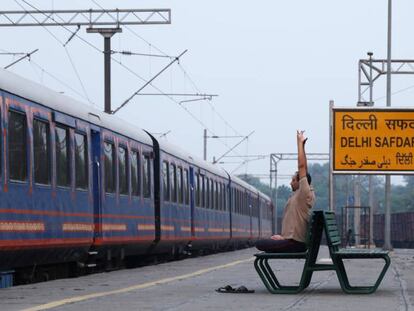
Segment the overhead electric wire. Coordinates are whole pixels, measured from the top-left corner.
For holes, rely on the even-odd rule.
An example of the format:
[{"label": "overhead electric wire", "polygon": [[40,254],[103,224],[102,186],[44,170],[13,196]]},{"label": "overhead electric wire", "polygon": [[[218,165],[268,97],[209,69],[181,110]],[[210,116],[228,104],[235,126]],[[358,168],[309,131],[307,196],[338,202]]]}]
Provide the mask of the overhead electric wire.
[{"label": "overhead electric wire", "polygon": [[76,75],[77,76],[82,88],[84,94],[86,98],[90,104],[94,105],[94,104],[90,99],[88,95],[84,85],[76,67],[70,54],[66,46],[64,46],[65,51],[67,56],[68,57],[74,71]]},{"label": "overhead electric wire", "polygon": [[25,55],[28,53],[20,52],[0,52],[0,55],[7,55],[14,56],[21,55]]},{"label": "overhead electric wire", "polygon": [[[78,79],[80,83],[87,100],[90,104],[94,105],[94,104],[90,99],[87,93],[83,83],[78,72],[74,63],[66,46],[67,43],[76,35],[79,28],[74,32],[72,32],[72,35],[70,39],[65,43],[62,41],[50,31],[49,31],[47,27],[42,25],[42,26],[56,41],[60,43],[65,50],[67,56],[75,73],[75,74]],[[34,20],[40,25],[41,25],[40,21],[36,19],[36,17],[29,13]],[[40,10],[29,4],[26,0],[22,0],[23,2],[39,11],[40,13]],[[22,5],[15,0],[15,1],[23,10],[27,10]]]},{"label": "overhead electric wire", "polygon": [[129,51],[120,51],[112,50],[111,53],[114,54],[120,54],[130,56],[144,56],[153,57],[164,58],[168,58],[173,59],[177,57],[166,55],[153,54],[145,53],[140,53]]},{"label": "overhead electric wire", "polygon": [[[414,85],[412,85],[407,87],[406,87],[402,89],[396,91],[390,94],[393,96],[406,91],[410,89],[414,88]],[[376,101],[381,100],[385,98],[386,98],[386,96],[383,96],[379,97],[373,100]]]},{"label": "overhead electric wire", "polygon": [[[171,57],[169,55],[156,46],[146,40],[129,27],[125,25],[124,27],[137,37],[143,41],[151,47],[154,48],[160,53],[167,57]],[[217,111],[211,103],[210,100],[208,103],[212,109],[213,113],[217,114],[222,121],[238,135],[242,135],[236,130],[235,130],[233,126],[231,126],[229,122],[225,120],[223,116],[219,113]],[[185,76],[190,82],[198,93],[201,93],[200,89],[199,89],[195,83],[191,78],[183,66],[179,63],[177,63],[179,67],[183,72]],[[100,9],[105,10],[97,1],[93,0],[91,0],[94,4],[98,6]],[[212,133],[214,133],[208,129],[209,128],[205,126],[206,129]],[[225,142],[224,144],[228,149],[229,147]],[[178,102],[177,102],[171,98],[170,99],[174,101],[178,104]],[[154,87],[152,84],[151,85]]]},{"label": "overhead electric wire", "polygon": [[[213,113],[217,114],[217,115],[229,128],[233,130],[233,132],[237,134],[238,135],[243,135],[240,133],[232,126],[230,124],[214,107],[214,105],[210,102],[208,102],[209,105],[213,112]],[[182,65],[183,64],[178,63],[179,68],[182,70],[185,76],[190,82],[193,86],[195,90],[199,93],[201,93],[201,92],[195,83],[186,70]]]},{"label": "overhead electric wire", "polygon": [[[145,42],[147,44],[151,47],[154,48],[160,53],[164,55],[164,57],[171,57],[166,53],[159,48],[143,38],[143,37],[139,35],[129,27],[125,26],[126,30],[127,29],[138,38]],[[208,102],[209,105],[214,113],[231,129],[238,135],[242,134],[236,130],[220,113],[216,110],[211,102]],[[185,76],[190,82],[198,93],[202,93],[198,87],[181,63],[176,63],[183,72]],[[105,10],[101,5],[94,0],[91,0],[94,4],[98,6],[100,9]]]},{"label": "overhead electric wire", "polygon": [[[60,26],[69,32],[94,49],[101,53],[103,52],[94,45],[83,38],[76,33],[73,32],[64,25],[58,22],[54,19],[44,13],[36,7],[25,0],[21,0],[29,6],[40,13],[42,13],[49,18],[50,18]],[[207,125],[202,121],[198,118],[195,115],[179,102],[170,96],[166,95],[165,96],[185,110],[191,117],[211,134],[216,135],[213,130],[209,129]],[[148,81],[129,68],[113,57],[110,58],[117,63],[125,69],[143,81],[148,83]],[[150,82],[150,85],[162,94],[166,94],[156,86]],[[63,42],[57,38],[53,33],[46,29],[59,43],[63,45]],[[230,148],[227,143],[219,139],[222,144],[228,148]],[[151,45],[152,46],[161,53],[167,55],[167,54],[162,51],[155,46]],[[23,8],[23,10],[27,10],[19,4],[16,0],[14,0],[17,4]],[[134,32],[130,31],[138,37],[141,37]],[[93,0],[92,1],[99,6],[101,6]],[[40,24],[33,16],[32,17]],[[129,27],[124,27],[127,28],[129,31]],[[234,150],[232,151],[237,154]],[[147,41],[142,38],[142,40]]]},{"label": "overhead electric wire", "polygon": [[26,58],[30,59],[32,54],[36,53],[39,49],[36,49],[32,51],[21,57],[16,60],[15,60],[11,63],[5,66],[4,69],[7,69],[23,60]]},{"label": "overhead electric wire", "polygon": [[[54,35],[47,27],[42,25],[43,28],[56,40],[62,45],[64,44],[61,40]],[[14,0],[16,4],[17,4],[25,11],[27,11],[25,7],[22,5],[16,0]],[[36,19],[36,17],[29,13],[28,13],[40,26],[41,24],[41,22]],[[26,3],[27,5],[32,6],[25,1],[25,0],[20,0]]]},{"label": "overhead electric wire", "polygon": [[34,61],[33,60],[29,60],[29,62],[37,67],[39,67],[37,68],[43,72],[41,73],[45,73],[46,74],[61,84],[71,90],[78,95],[83,98],[84,98],[84,95],[80,93],[80,92],[73,88],[69,85],[62,81],[51,73],[49,72],[41,66]]},{"label": "overhead electric wire", "polygon": [[[124,25],[124,29],[125,28],[135,35],[135,36],[143,41],[150,46],[156,49],[157,51],[165,56],[169,57],[169,55],[160,49],[156,46],[149,42],[139,35],[128,26],[126,25]],[[93,0],[91,0],[94,4],[98,6],[100,9],[105,10],[105,8],[100,5],[97,1]],[[107,15],[111,16],[110,14]]]}]

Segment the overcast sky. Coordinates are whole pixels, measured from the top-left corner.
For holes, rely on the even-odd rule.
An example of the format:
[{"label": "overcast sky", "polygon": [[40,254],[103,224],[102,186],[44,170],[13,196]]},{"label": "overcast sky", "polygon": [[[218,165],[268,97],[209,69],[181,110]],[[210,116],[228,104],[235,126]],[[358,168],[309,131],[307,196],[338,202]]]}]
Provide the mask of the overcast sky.
[{"label": "overcast sky", "polygon": [[[179,102],[190,98],[157,96],[137,96],[116,115],[154,133],[168,132],[167,140],[200,157],[203,155],[203,127],[208,127],[209,135],[230,136],[246,135],[254,131],[247,143],[242,143],[231,155],[268,155],[272,153],[296,152],[295,137],[297,128],[305,130],[309,138],[307,152],[327,153],[329,149],[329,100],[334,100],[336,106],[356,106],[358,91],[358,60],[366,57],[366,51],[374,51],[374,58],[386,58],[387,0],[341,1],[324,0],[258,1],[195,1],[185,0],[163,1],[144,1],[76,0],[68,1],[2,0],[2,10],[32,9],[28,4],[43,10],[57,9],[122,8],[172,8],[172,25],[129,26],[112,38],[112,50],[175,56],[188,49],[178,65],[174,65],[152,83],[158,88],[148,87],[142,93],[206,93],[220,95],[211,101]],[[103,109],[103,40],[99,34],[87,34],[84,27],[77,34],[92,45],[76,37],[63,47],[71,33],[61,27],[44,28],[40,27],[22,28],[0,28],[1,48],[3,52],[26,52],[39,48],[30,61],[22,61],[9,70],[96,107]],[[169,62],[168,58],[137,56],[122,56],[114,54],[116,61],[112,61],[112,97],[113,109],[119,105]],[[393,58],[414,59],[413,28],[414,2],[409,0],[394,1],[393,16]],[[414,76],[393,77],[393,93],[406,88],[392,97],[392,106],[413,106]],[[221,156],[241,138],[208,139],[208,159]],[[235,173],[269,174],[269,158],[241,166]],[[374,96],[376,106],[385,106],[385,76],[375,83]],[[279,175],[289,175],[295,170],[295,162],[279,164]],[[1,56],[0,64],[5,66],[14,59],[10,56]],[[240,163],[228,163],[222,165],[232,172]],[[241,162],[240,158],[223,158],[227,162]],[[58,83],[50,74],[67,84]]]}]

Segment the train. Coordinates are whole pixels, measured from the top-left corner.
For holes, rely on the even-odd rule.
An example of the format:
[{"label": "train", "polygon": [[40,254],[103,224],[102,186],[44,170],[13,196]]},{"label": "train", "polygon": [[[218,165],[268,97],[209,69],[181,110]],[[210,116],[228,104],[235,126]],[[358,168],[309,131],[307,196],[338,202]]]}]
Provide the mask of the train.
[{"label": "train", "polygon": [[[60,267],[65,271],[93,269],[97,267],[115,267],[126,261],[138,262],[147,255],[167,254],[176,257],[204,250],[227,250],[253,245],[255,240],[272,235],[274,224],[274,209],[270,198],[242,180],[219,167],[199,159],[173,145],[159,139],[147,131],[118,118],[0,68],[0,102],[1,124],[0,151],[0,271],[14,271],[15,278],[24,282],[32,280],[53,278],[51,267]],[[54,270],[53,274],[65,273]]]}]

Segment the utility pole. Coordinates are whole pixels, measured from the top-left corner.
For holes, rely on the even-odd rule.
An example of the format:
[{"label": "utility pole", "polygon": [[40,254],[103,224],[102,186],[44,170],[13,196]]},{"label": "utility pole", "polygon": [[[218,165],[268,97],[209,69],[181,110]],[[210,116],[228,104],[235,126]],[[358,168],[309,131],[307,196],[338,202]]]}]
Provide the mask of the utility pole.
[{"label": "utility pole", "polygon": [[[374,206],[374,197],[373,176],[369,175],[368,179],[369,185],[369,237],[369,243],[368,241],[369,248],[373,245],[374,245],[373,231],[373,227],[374,213],[373,214]],[[369,102],[370,106],[374,106],[373,99],[373,76],[372,59],[373,53],[371,52],[367,52],[368,58],[369,56],[370,69],[369,90],[370,88],[369,95]]]},{"label": "utility pole", "polygon": [[[72,37],[77,34],[71,31],[67,26],[87,26],[87,33],[100,33],[104,38],[104,81],[105,113],[111,113],[111,82],[110,78],[111,72],[111,48],[110,39],[116,33],[122,32],[121,25],[150,25],[171,24],[171,9],[123,9],[97,10],[93,9],[87,10],[35,10],[15,11],[0,11],[0,27],[15,26],[39,26],[43,27],[54,26],[60,26],[72,33]],[[103,26],[113,26],[113,28],[97,28]]]},{"label": "utility pole", "polygon": [[109,114],[112,112],[111,105],[111,37],[116,33],[122,32],[122,28],[88,28],[86,33],[99,33],[103,36],[104,40],[104,93],[105,91],[104,98],[104,111]]},{"label": "utility pole", "polygon": [[329,141],[329,211],[331,211],[335,212],[335,206],[334,189],[334,185],[333,164],[333,138],[331,134],[332,133],[333,119],[332,113],[334,105],[334,101],[330,99],[329,104],[329,127],[330,125],[329,134],[330,132]]},{"label": "utility pole", "polygon": [[[391,176],[386,174],[385,181],[385,214],[384,227],[384,242],[383,249],[388,250],[392,250],[391,240],[390,236],[391,230],[391,201],[390,197],[391,189]],[[392,15],[392,0],[388,0],[388,21],[387,56],[387,91],[386,95],[387,97],[386,106],[391,108],[391,49]]]}]

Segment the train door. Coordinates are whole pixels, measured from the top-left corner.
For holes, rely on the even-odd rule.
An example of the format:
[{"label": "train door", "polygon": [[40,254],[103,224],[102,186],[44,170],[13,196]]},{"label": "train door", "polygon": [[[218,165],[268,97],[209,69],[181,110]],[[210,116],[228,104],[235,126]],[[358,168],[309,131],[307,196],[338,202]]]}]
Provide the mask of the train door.
[{"label": "train door", "polygon": [[93,195],[94,217],[94,223],[95,227],[94,240],[102,237],[101,224],[102,220],[101,213],[101,184],[102,180],[101,175],[101,144],[100,131],[96,129],[92,129],[91,133],[92,147],[93,174]]}]

